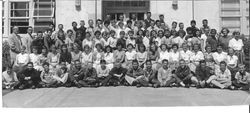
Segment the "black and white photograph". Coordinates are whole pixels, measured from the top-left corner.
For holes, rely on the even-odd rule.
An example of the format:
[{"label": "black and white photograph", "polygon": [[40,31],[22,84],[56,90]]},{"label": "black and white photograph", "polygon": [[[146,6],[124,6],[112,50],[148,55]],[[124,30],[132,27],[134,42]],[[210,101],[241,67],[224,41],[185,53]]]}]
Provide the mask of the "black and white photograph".
[{"label": "black and white photograph", "polygon": [[109,107],[177,107],[191,107],[222,106],[240,106],[245,105],[249,110],[250,100],[250,64],[249,11],[249,0],[0,0],[1,16],[1,41],[2,56],[1,60],[2,98],[2,108],[68,108]]}]

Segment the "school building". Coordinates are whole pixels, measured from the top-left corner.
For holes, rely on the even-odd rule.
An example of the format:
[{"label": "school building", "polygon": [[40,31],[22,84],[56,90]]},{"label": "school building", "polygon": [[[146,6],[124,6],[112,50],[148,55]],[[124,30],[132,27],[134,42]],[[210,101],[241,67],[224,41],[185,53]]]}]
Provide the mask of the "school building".
[{"label": "school building", "polygon": [[104,19],[108,13],[114,19],[118,19],[119,15],[123,15],[128,19],[132,13],[136,13],[139,21],[145,19],[145,13],[148,11],[152,12],[152,19],[158,19],[160,14],[163,14],[168,25],[171,25],[171,21],[183,22],[186,27],[190,26],[190,20],[195,19],[197,22],[197,27],[202,27],[202,19],[207,19],[210,27],[219,30],[224,27],[228,27],[231,31],[238,30],[245,34],[249,36],[249,0],[0,0],[0,9],[2,6],[2,11],[0,12],[2,16],[2,31],[3,37],[7,37],[11,32],[11,26],[19,26],[21,34],[25,33],[28,26],[33,26],[35,31],[43,30],[46,29],[51,22],[57,26],[59,24],[63,24],[65,29],[71,28],[71,22],[73,21],[80,22],[80,20],[85,20],[87,25],[87,19]]}]

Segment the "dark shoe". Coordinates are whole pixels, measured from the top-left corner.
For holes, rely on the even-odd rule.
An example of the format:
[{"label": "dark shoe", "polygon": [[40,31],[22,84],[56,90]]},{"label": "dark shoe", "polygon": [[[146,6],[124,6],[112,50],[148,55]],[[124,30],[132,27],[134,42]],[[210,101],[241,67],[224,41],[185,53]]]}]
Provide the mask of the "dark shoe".
[{"label": "dark shoe", "polygon": [[78,82],[76,85],[77,88],[81,88],[81,86]]},{"label": "dark shoe", "polygon": [[23,85],[22,85],[17,89],[23,90],[25,86]]},{"label": "dark shoe", "polygon": [[35,89],[36,88],[33,84],[31,87],[31,89]]},{"label": "dark shoe", "polygon": [[185,85],[185,88],[190,88],[190,84],[186,84],[188,85]]},{"label": "dark shoe", "polygon": [[136,85],[137,89],[138,88],[142,86],[139,84]]}]

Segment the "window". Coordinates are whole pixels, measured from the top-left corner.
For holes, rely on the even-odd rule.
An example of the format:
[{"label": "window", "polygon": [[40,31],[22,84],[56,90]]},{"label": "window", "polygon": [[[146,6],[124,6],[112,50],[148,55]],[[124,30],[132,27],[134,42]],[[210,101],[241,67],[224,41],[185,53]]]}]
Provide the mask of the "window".
[{"label": "window", "polygon": [[55,4],[54,0],[34,0],[34,12],[33,16],[34,20],[34,30],[35,32],[39,31],[43,31],[47,29],[50,23],[54,23],[54,10]]},{"label": "window", "polygon": [[19,33],[23,34],[27,32],[26,31],[29,25],[29,2],[11,2],[10,5],[10,24],[9,28],[11,32],[12,32],[12,31],[11,27],[14,26],[18,26],[19,28]]},{"label": "window", "polygon": [[5,16],[4,13],[4,7],[5,1],[2,1],[2,34],[6,33],[3,31],[5,30],[4,27]]}]

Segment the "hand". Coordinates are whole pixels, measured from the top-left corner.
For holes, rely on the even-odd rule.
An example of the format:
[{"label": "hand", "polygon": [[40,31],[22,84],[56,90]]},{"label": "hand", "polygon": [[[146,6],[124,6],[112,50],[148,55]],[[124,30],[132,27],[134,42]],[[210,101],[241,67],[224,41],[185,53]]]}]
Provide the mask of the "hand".
[{"label": "hand", "polygon": [[78,77],[80,75],[75,74],[74,77]]}]

